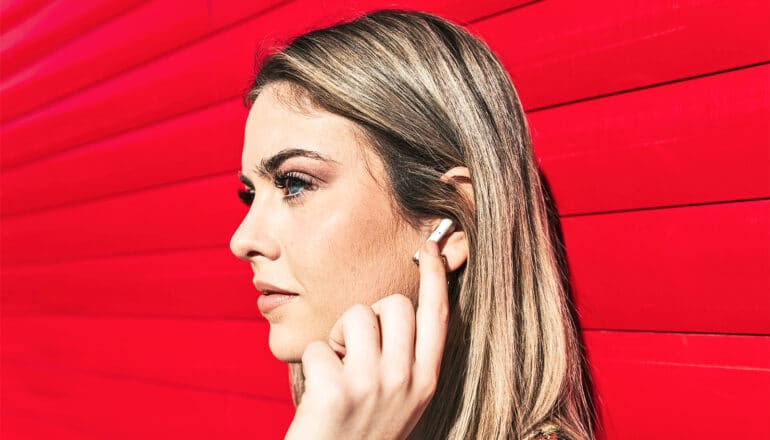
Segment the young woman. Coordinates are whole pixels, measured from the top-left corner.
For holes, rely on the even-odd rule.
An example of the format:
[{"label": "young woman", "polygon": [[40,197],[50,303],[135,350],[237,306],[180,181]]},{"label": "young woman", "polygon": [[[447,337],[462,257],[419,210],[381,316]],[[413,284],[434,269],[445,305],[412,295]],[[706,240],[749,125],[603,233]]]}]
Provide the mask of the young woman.
[{"label": "young woman", "polygon": [[[277,358],[289,363],[296,411],[287,439],[399,439],[403,438],[456,439],[593,438],[593,412],[577,331],[570,312],[557,256],[558,241],[550,232],[544,191],[534,159],[524,113],[506,71],[486,45],[457,25],[427,13],[386,10],[300,36],[265,59],[246,99],[250,105],[240,176],[246,187],[239,195],[251,208],[231,240],[231,251],[252,266],[260,310],[270,323],[270,349]],[[446,218],[454,225],[438,242],[426,239]],[[419,249],[418,265],[411,259]]]}]

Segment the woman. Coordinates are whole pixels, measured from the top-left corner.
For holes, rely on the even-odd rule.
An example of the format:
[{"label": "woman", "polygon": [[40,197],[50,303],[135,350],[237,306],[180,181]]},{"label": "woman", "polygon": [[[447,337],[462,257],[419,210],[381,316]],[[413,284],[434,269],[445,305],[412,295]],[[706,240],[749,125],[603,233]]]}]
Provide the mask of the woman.
[{"label": "woman", "polygon": [[[405,438],[452,439],[593,438],[593,414],[577,332],[571,315],[556,252],[558,241],[549,231],[546,203],[521,105],[505,70],[486,45],[455,24],[426,13],[385,10],[298,37],[284,49],[266,58],[246,99],[251,108],[246,125],[241,177],[246,187],[239,195],[251,208],[231,240],[231,250],[252,266],[260,310],[270,323],[270,349],[277,358],[290,363],[293,394],[297,411],[286,438]],[[457,226],[436,243],[426,239],[445,217]],[[418,266],[410,257],[420,249]]]}]

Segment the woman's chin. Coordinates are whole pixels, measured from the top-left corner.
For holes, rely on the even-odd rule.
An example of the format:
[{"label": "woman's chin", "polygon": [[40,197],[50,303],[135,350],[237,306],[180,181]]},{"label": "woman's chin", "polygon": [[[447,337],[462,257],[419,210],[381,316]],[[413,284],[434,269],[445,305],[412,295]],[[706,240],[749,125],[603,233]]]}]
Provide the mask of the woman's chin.
[{"label": "woman's chin", "polygon": [[307,342],[291,336],[285,329],[279,329],[280,325],[271,325],[269,336],[269,347],[274,357],[283,362],[292,363],[296,363],[301,362],[302,355]]}]

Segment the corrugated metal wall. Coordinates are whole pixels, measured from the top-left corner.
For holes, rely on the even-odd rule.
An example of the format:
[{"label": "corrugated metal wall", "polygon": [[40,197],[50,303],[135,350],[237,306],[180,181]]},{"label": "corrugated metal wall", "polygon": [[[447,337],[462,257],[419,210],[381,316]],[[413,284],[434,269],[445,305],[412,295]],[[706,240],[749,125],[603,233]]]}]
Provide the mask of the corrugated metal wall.
[{"label": "corrugated metal wall", "polygon": [[0,164],[2,296],[0,433],[4,439],[59,438],[280,438],[292,416],[285,366],[272,358],[267,347],[267,325],[257,310],[248,266],[229,254],[228,240],[246,210],[236,198],[245,112],[239,97],[250,83],[259,47],[358,11],[394,6],[428,10],[466,24],[494,48],[512,75],[528,115],[539,160],[559,207],[578,307],[609,439],[770,437],[756,422],[766,419],[770,405],[770,30],[770,1],[520,1],[308,1],[5,1],[0,2]]}]

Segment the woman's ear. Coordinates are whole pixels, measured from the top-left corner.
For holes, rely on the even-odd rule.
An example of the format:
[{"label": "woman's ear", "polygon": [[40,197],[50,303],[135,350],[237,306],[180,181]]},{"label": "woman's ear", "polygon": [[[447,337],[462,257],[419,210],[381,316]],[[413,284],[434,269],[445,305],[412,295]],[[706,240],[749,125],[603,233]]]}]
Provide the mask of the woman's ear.
[{"label": "woman's ear", "polygon": [[[451,272],[456,270],[463,266],[467,260],[469,253],[469,247],[465,231],[458,228],[459,225],[455,225],[456,227],[452,233],[445,236],[439,243],[439,247],[440,253],[446,257],[447,266],[447,271]],[[452,184],[461,192],[470,203],[475,203],[472,185],[468,168],[463,166],[458,166],[447,171],[441,178],[442,181]]]},{"label": "woman's ear", "polygon": [[458,269],[464,265],[468,257],[469,249],[465,231],[456,231],[443,238],[439,244],[440,254],[446,257],[447,269],[448,272],[452,272]]}]

